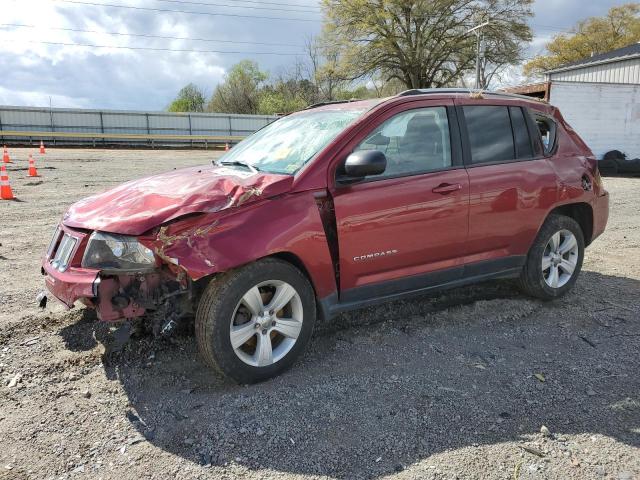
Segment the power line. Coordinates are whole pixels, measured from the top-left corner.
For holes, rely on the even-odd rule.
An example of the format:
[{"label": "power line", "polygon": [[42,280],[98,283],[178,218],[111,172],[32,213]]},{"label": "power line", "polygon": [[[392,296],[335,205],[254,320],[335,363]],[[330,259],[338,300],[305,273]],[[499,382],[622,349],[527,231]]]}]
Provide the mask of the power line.
[{"label": "power line", "polygon": [[162,39],[173,40],[183,40],[209,42],[214,42],[236,44],[265,45],[266,46],[277,46],[302,47],[299,45],[295,44],[264,42],[241,41],[217,39],[186,37],[170,36],[147,34],[124,33],[118,32],[108,32],[93,30],[88,30],[71,28],[55,27],[46,27],[34,25],[20,24],[5,23],[0,25],[0,28],[5,27],[31,28],[82,33],[100,34],[107,35]]},{"label": "power line", "polygon": [[194,53],[236,54],[245,55],[267,55],[290,56],[299,56],[303,54],[302,52],[298,53],[278,52],[261,52],[239,51],[204,50],[194,49],[175,49],[156,47],[138,47],[128,46],[106,45],[102,45],[79,43],[41,41],[21,40],[22,43],[39,44],[78,47],[103,48],[107,48],[129,50],[158,51],[167,52]]},{"label": "power line", "polygon": [[224,4],[209,2],[186,0],[154,0],[158,2],[190,5],[207,6],[218,7],[241,8],[250,9],[294,12],[315,14],[319,14],[321,13],[319,9],[314,10],[305,8],[302,6],[299,6],[305,9],[297,9],[298,5],[285,4],[289,7],[295,7],[294,9],[290,8],[276,7],[264,7],[249,5],[236,5]]},{"label": "power line", "polygon": [[93,6],[108,7],[127,9],[142,11],[148,11],[166,13],[178,13],[196,15],[198,15],[232,17],[247,18],[254,18],[274,20],[300,21],[307,22],[318,22],[318,19],[309,19],[294,17],[277,17],[239,14],[226,13],[210,12],[183,10],[165,9],[161,8],[143,7],[128,5],[108,4],[77,0],[54,0],[54,1],[71,4],[89,5]]},{"label": "power line", "polygon": [[320,7],[315,7],[310,5],[291,3],[273,2],[269,1],[253,0],[236,0],[244,3],[263,4],[277,5],[290,6],[297,6],[313,8],[322,8]]},{"label": "power line", "polygon": [[[85,0],[52,0],[64,3],[117,8],[168,13],[177,13],[197,15],[220,16],[277,20],[283,20],[313,22],[319,21],[317,19],[313,19],[294,17],[279,17],[225,13],[211,12],[144,7],[93,2]],[[213,3],[209,2],[190,0],[157,0],[155,1],[179,4],[186,4],[216,6],[236,8],[261,8],[257,7]],[[571,29],[564,29],[559,27],[553,26],[530,24],[531,27],[542,30],[553,31],[565,33],[572,33]],[[249,0],[238,0],[246,3],[269,4],[289,6],[298,6],[298,5],[276,2],[265,2]],[[274,9],[273,10],[297,11],[288,9]],[[423,17],[431,17],[429,14]],[[315,12],[309,12],[308,13],[315,14]]]}]

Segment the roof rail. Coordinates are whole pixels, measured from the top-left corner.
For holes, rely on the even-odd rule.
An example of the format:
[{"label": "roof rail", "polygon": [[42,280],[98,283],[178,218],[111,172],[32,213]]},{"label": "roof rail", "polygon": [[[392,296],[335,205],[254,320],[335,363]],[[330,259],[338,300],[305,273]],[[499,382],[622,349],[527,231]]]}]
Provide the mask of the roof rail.
[{"label": "roof rail", "polygon": [[538,99],[529,96],[510,93],[464,88],[427,88],[425,89],[412,89],[401,92],[397,95],[398,97],[417,95],[460,93],[466,93],[470,95],[477,95],[486,96],[488,95],[493,96],[524,99],[535,101]]},{"label": "roof rail", "polygon": [[431,94],[454,93],[471,93],[471,90],[466,88],[425,88],[423,89],[410,89],[399,93],[398,96],[405,96],[416,95]]},{"label": "roof rail", "polygon": [[308,106],[303,110],[311,109],[327,105],[338,104],[356,102],[354,101],[358,101],[361,99],[350,99],[348,100],[339,100],[329,101],[319,102]]}]

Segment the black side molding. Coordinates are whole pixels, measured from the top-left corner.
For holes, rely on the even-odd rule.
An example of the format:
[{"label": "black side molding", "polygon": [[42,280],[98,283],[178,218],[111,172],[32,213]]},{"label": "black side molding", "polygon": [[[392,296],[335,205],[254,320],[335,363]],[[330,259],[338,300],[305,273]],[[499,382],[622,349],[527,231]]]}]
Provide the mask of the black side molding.
[{"label": "black side molding", "polygon": [[356,288],[345,291],[340,297],[334,293],[318,301],[318,312],[322,320],[328,320],[343,312],[372,306],[390,301],[409,298],[480,282],[486,280],[502,278],[514,278],[518,276],[526,260],[526,255],[505,257],[498,259],[479,262],[463,266],[400,279]]}]

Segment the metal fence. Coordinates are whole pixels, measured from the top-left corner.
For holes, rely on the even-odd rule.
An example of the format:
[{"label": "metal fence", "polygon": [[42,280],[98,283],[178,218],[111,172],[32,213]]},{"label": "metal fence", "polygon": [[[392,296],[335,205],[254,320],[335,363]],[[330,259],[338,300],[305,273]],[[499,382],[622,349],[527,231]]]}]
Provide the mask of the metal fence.
[{"label": "metal fence", "polygon": [[49,144],[80,145],[104,145],[161,146],[165,145],[184,146],[192,145],[207,146],[237,142],[279,117],[273,116],[206,113],[177,113],[134,111],[77,109],[0,106],[0,142],[8,144],[35,144],[42,140]]}]

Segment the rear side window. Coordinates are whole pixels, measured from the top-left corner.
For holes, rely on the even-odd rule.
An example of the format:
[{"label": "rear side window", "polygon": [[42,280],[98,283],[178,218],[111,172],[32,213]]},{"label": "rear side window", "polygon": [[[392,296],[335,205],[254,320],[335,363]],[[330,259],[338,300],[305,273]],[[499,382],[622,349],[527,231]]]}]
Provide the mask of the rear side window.
[{"label": "rear side window", "polygon": [[533,154],[532,145],[525,119],[522,109],[519,107],[510,107],[509,109],[513,130],[516,153],[516,158],[523,159],[532,158]]},{"label": "rear side window", "polygon": [[464,106],[463,111],[467,129],[471,152],[471,163],[476,164],[506,161],[515,159],[515,148],[508,108],[504,106]]},{"label": "rear side window", "polygon": [[538,129],[543,146],[544,155],[551,155],[555,147],[557,127],[555,121],[545,115],[535,112],[533,116]]}]

